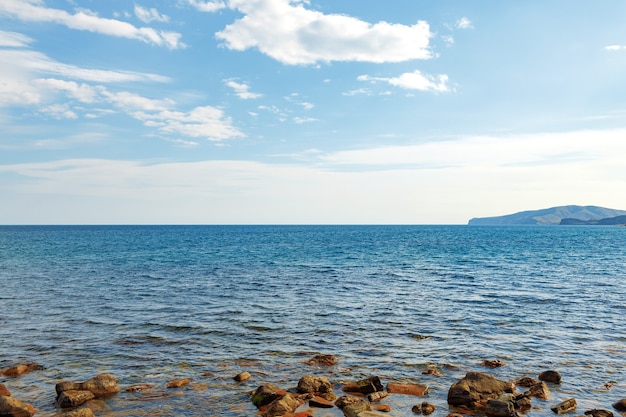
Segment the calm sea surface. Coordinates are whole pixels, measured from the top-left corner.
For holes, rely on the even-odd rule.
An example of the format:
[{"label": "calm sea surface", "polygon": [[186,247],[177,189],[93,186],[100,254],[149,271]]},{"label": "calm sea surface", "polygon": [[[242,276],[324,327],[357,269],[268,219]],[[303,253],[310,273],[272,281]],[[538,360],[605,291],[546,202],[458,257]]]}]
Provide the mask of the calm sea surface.
[{"label": "calm sea surface", "polygon": [[[46,368],[14,379],[0,377],[14,396],[34,405],[39,416],[50,416],[59,411],[55,406],[54,384],[61,380],[82,381],[102,372],[114,373],[122,388],[141,382],[154,387],[141,393],[123,392],[100,403],[96,416],[255,416],[248,392],[267,381],[289,389],[306,373],[326,376],[336,383],[377,375],[384,379],[427,383],[432,390],[427,400],[438,406],[434,416],[448,415],[446,396],[449,386],[471,370],[486,371],[503,380],[536,375],[550,368],[563,374],[562,386],[553,386],[549,401],[534,400],[529,416],[552,416],[549,406],[575,396],[579,414],[591,408],[611,409],[612,403],[626,396],[626,227],[318,226],[0,226],[0,368],[34,360]],[[411,406],[425,399],[395,395],[387,400],[396,416],[411,416]],[[317,353],[334,354],[341,362],[330,368],[312,367],[303,363]],[[166,382],[176,378],[192,378],[192,385],[182,389],[165,389]],[[480,366],[483,359],[501,359],[507,366],[493,370]],[[232,376],[245,369],[253,375],[247,383],[234,383]],[[340,416],[339,410],[317,410],[315,416]],[[430,366],[442,370],[443,376],[422,375]]]}]

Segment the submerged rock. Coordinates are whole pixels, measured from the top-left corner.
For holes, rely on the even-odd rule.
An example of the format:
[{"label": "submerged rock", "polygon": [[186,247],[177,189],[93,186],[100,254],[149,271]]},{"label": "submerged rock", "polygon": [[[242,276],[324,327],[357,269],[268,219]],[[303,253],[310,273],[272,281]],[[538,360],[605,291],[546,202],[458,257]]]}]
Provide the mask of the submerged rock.
[{"label": "submerged rock", "polygon": [[11,396],[10,392],[6,387],[4,384],[0,383],[0,396]]},{"label": "submerged rock", "polygon": [[301,403],[291,394],[288,393],[270,403],[267,408],[263,414],[264,417],[271,417],[282,416],[288,413],[292,413],[299,407]]},{"label": "submerged rock", "polygon": [[4,369],[0,373],[6,377],[15,378],[23,374],[31,372],[37,370],[43,369],[42,366],[34,362],[29,362],[31,363],[20,364]]},{"label": "submerged rock", "polygon": [[516,385],[521,387],[525,387],[527,388],[537,384],[539,382],[533,378],[527,377],[523,377],[516,380]]},{"label": "submerged rock", "polygon": [[338,363],[338,359],[334,355],[328,354],[319,354],[305,362],[309,365],[314,366],[330,366],[334,365]]},{"label": "submerged rock", "polygon": [[86,402],[95,398],[95,395],[91,391],[85,390],[65,390],[60,393],[57,398],[57,404],[62,408],[72,408],[80,406]]},{"label": "submerged rock", "polygon": [[29,404],[27,404],[15,398],[8,396],[0,396],[0,416],[7,417],[32,417],[35,413],[34,408]]},{"label": "submerged rock", "polygon": [[419,414],[428,415],[432,414],[435,410],[435,406],[432,404],[428,402],[423,402],[420,404],[418,404],[412,407],[412,412],[415,414]]},{"label": "submerged rock", "polygon": [[86,381],[81,383],[64,381],[59,383],[54,386],[58,397],[62,392],[71,390],[78,391],[89,391],[93,393],[96,398],[105,397],[118,393],[120,389],[114,376],[110,374],[101,374]]},{"label": "submerged rock", "polygon": [[480,364],[483,366],[491,368],[497,368],[505,366],[505,364],[503,361],[499,360],[485,360]]},{"label": "submerged rock", "polygon": [[169,382],[166,387],[169,388],[180,388],[189,385],[192,381],[188,378],[183,378],[181,379],[176,379]]},{"label": "submerged rock", "polygon": [[281,396],[279,393],[280,389],[277,385],[273,384],[265,384],[258,387],[252,395],[251,399],[253,404],[258,408],[262,407],[269,404]]},{"label": "submerged rock", "polygon": [[576,400],[573,398],[566,400],[552,407],[551,408],[552,411],[557,414],[562,414],[570,412],[575,411],[577,404]]},{"label": "submerged rock", "polygon": [[526,395],[534,397],[543,400],[548,400],[550,397],[550,391],[547,385],[543,380],[530,387],[525,393]]},{"label": "submerged rock", "polygon": [[448,402],[450,406],[464,407],[470,410],[479,410],[484,408],[488,400],[497,399],[503,394],[506,384],[505,382],[497,379],[490,375],[478,372],[468,372],[465,377],[453,384],[448,391]]},{"label": "submerged rock", "polygon": [[245,371],[236,375],[233,379],[238,382],[242,382],[246,381],[251,378],[251,374],[249,372]]}]

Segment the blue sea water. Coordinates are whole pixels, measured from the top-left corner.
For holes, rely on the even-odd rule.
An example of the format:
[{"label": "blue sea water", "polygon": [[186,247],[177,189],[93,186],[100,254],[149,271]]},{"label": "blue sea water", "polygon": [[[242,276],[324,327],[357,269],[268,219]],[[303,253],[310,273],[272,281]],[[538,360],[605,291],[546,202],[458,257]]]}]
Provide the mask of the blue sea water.
[{"label": "blue sea water", "polygon": [[[580,413],[591,408],[611,409],[611,403],[626,397],[626,252],[626,227],[320,226],[4,226],[0,228],[0,368],[34,360],[45,368],[14,379],[0,377],[14,396],[34,405],[39,416],[51,416],[60,411],[55,406],[54,384],[62,380],[82,381],[102,372],[114,373],[122,387],[145,382],[153,387],[143,392],[123,392],[98,404],[97,416],[254,416],[256,411],[249,399],[249,392],[266,381],[291,389],[304,374],[325,375],[338,385],[375,374],[387,381],[419,382],[430,385],[428,400],[436,405],[435,417],[449,414],[446,398],[448,387],[468,371],[484,371],[504,380],[536,375],[550,368],[563,374],[563,384],[551,387],[552,396],[549,401],[534,400],[529,416],[550,416],[550,405],[571,397],[578,399]],[[395,395],[385,400],[393,407],[392,416],[412,415],[411,406],[425,399]],[[341,361],[328,369],[304,364],[317,353],[334,354]],[[176,378],[192,378],[192,385],[182,389],[165,389],[166,382]],[[497,369],[483,368],[482,360],[501,359],[507,365]],[[246,369],[253,379],[236,384],[231,377]],[[315,416],[341,416],[336,410],[317,410]],[[421,374],[429,368],[441,369],[443,376]]]}]

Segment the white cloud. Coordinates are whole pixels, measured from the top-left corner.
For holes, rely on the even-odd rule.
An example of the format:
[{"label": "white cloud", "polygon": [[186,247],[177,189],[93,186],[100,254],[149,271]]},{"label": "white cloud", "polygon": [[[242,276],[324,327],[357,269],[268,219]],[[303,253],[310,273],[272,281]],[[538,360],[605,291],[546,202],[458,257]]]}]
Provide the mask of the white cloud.
[{"label": "white cloud", "polygon": [[450,92],[451,90],[447,84],[448,80],[448,76],[443,74],[435,76],[425,75],[418,70],[415,71],[410,73],[404,73],[397,77],[374,77],[367,75],[362,75],[357,78],[359,81],[370,82],[384,82],[396,87],[399,87],[405,89],[426,91],[439,92]]},{"label": "white cloud", "polygon": [[24,21],[37,22],[50,22],[60,24],[72,29],[94,32],[106,35],[138,40],[148,43],[173,49],[184,48],[186,45],[180,41],[181,35],[175,32],[159,31],[146,27],[138,28],[129,23],[114,19],[102,18],[89,10],[81,9],[72,14],[64,10],[44,7],[42,0],[1,0],[0,5],[0,14],[11,16]]},{"label": "white cloud", "polygon": [[466,17],[461,17],[456,23],[456,28],[461,29],[472,29],[473,27],[473,25],[470,19]]},{"label": "white cloud", "polygon": [[0,47],[25,47],[29,45],[33,40],[29,37],[20,33],[14,32],[9,32],[0,30]]},{"label": "white cloud", "polygon": [[605,49],[611,51],[613,51],[626,50],[626,46],[618,45],[608,45],[610,46],[605,46]]},{"label": "white cloud", "polygon": [[318,121],[318,119],[309,117],[294,117],[293,119],[294,123],[298,124],[302,124],[307,123],[314,122]]},{"label": "white cloud", "polygon": [[257,48],[263,53],[283,63],[292,65],[339,61],[354,61],[380,63],[387,62],[399,62],[416,59],[428,59],[433,56],[429,48],[429,40],[432,36],[427,22],[421,20],[411,26],[390,23],[382,21],[374,24],[369,23],[350,16],[335,14],[326,14],[305,8],[302,2],[286,0],[231,0],[228,5],[245,15],[216,34],[217,38],[223,41],[227,48],[241,51],[251,48]]},{"label": "white cloud", "polygon": [[200,0],[187,0],[187,3],[195,8],[200,11],[205,12],[214,12],[223,9],[227,7],[223,1],[217,0],[202,1]]},{"label": "white cloud", "polygon": [[161,22],[169,22],[169,16],[165,15],[161,15],[156,8],[152,8],[148,9],[137,5],[135,5],[134,10],[136,17],[145,23],[149,23],[154,21]]},{"label": "white cloud", "polygon": [[252,99],[256,99],[262,97],[262,94],[254,93],[249,91],[250,87],[246,84],[241,83],[231,80],[224,80],[226,85],[234,90],[236,95],[240,98],[245,100]]},{"label": "white cloud", "polygon": [[57,119],[77,119],[78,115],[73,111],[70,108],[68,104],[51,104],[53,105],[46,106],[41,108],[40,111],[49,115]]},{"label": "white cloud", "polygon": [[71,97],[78,100],[83,103],[93,103],[98,101],[99,89],[85,83],[79,84],[73,81],[68,81],[51,78],[44,79],[35,79],[32,84],[57,91],[64,91]]}]

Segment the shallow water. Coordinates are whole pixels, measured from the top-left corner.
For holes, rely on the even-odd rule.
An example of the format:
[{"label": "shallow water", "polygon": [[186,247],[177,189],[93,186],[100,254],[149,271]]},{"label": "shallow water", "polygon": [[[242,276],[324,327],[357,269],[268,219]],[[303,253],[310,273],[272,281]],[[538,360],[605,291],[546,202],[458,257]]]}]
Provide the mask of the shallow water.
[{"label": "shallow water", "polygon": [[[54,384],[63,379],[83,381],[101,372],[112,372],[123,387],[138,383],[153,383],[155,388],[139,393],[123,392],[102,402],[96,416],[145,415],[156,416],[255,415],[247,392],[268,381],[290,389],[307,373],[327,376],[336,383],[378,374],[384,381],[402,380],[426,383],[432,388],[428,400],[438,407],[434,415],[448,415],[446,396],[449,386],[469,370],[485,371],[507,380],[556,368],[565,378],[560,387],[553,386],[550,401],[536,401],[528,416],[552,416],[549,406],[563,399],[577,397],[580,413],[589,408],[611,408],[611,403],[626,396],[626,333],[622,322],[626,309],[626,227],[330,226],[0,226],[0,368],[31,360],[46,368],[14,379],[0,378],[16,397],[33,404],[41,417],[57,413],[54,401]],[[395,407],[391,415],[411,415],[410,407],[424,399],[396,395],[385,401]],[[316,353],[331,353],[340,358],[339,364],[330,368],[314,368],[303,363]],[[164,388],[168,380],[185,377],[194,379],[190,387],[173,390]],[[501,359],[508,365],[493,371],[479,366],[484,359]],[[247,383],[235,383],[231,377],[245,369],[254,375]],[[444,376],[421,375],[430,366],[442,369]],[[317,410],[315,416],[342,415],[336,410]]]}]

